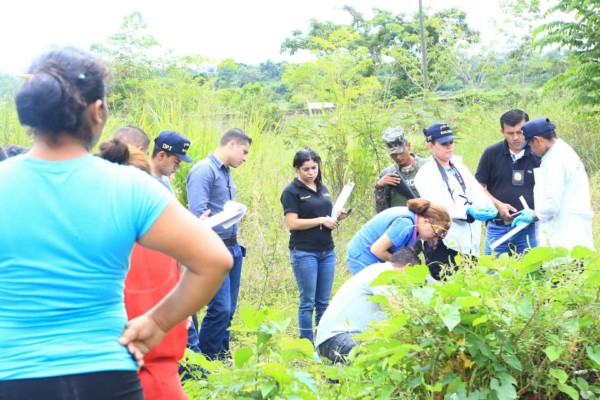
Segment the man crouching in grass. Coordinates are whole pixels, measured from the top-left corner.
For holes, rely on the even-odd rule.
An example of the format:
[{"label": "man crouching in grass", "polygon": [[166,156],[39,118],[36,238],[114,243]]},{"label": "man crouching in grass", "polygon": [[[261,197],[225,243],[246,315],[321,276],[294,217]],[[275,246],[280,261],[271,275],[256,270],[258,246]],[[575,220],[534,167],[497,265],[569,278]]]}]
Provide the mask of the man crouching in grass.
[{"label": "man crouching in grass", "polygon": [[386,319],[380,305],[371,301],[370,297],[377,294],[385,294],[390,286],[371,286],[371,284],[382,272],[394,269],[402,273],[406,267],[422,264],[413,249],[403,247],[393,253],[389,262],[373,264],[362,270],[344,283],[333,298],[319,323],[315,345],[319,355],[327,358],[335,363],[339,362],[346,363],[346,357],[356,345],[353,336],[365,331],[371,322]]}]

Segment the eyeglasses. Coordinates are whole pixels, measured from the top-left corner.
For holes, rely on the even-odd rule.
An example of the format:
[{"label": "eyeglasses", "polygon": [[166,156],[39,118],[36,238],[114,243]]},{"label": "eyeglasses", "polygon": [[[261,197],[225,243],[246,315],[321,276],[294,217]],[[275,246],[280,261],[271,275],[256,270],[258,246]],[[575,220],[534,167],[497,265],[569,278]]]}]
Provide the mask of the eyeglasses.
[{"label": "eyeglasses", "polygon": [[430,225],[435,236],[437,238],[441,240],[442,240],[447,236],[448,232],[449,231],[437,225],[435,226],[430,223]]}]

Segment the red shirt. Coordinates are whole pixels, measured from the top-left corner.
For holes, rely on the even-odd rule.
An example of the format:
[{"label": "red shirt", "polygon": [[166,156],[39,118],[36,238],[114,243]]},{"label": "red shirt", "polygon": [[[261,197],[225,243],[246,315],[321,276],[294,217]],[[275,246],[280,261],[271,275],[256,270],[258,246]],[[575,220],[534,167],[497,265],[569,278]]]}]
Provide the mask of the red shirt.
[{"label": "red shirt", "polygon": [[[131,258],[131,266],[125,281],[125,303],[128,319],[134,318],[148,311],[176,286],[180,276],[176,260],[162,253],[147,249],[135,243]],[[146,400],[160,399],[179,400],[188,400],[182,388],[178,370],[178,363],[184,355],[187,341],[186,321],[184,321],[169,331],[158,345],[144,356],[145,368],[138,371]]]}]

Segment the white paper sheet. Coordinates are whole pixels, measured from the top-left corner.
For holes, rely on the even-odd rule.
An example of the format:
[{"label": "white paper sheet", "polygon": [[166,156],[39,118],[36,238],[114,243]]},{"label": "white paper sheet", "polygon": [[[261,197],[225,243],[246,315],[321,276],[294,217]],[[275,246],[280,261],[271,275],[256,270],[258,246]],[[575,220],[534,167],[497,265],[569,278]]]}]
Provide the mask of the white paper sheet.
[{"label": "white paper sheet", "polygon": [[354,187],[354,182],[349,182],[349,183],[345,185],[343,189],[333,207],[331,215],[331,218],[337,218],[337,213],[338,211],[343,209],[345,204],[349,198]]},{"label": "white paper sheet", "polygon": [[247,210],[247,206],[233,201],[228,201],[224,204],[223,211],[208,218],[205,221],[211,228],[218,225],[222,225],[224,228],[228,228],[238,222],[245,214]]}]

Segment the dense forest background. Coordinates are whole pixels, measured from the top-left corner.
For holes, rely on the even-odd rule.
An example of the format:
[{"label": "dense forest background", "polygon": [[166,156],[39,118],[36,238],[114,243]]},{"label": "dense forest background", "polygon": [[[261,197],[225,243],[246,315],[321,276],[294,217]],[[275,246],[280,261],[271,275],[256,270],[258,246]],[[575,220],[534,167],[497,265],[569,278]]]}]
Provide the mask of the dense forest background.
[{"label": "dense forest background", "polygon": [[[384,128],[394,125],[404,126],[417,154],[427,155],[422,129],[439,120],[449,122],[458,136],[456,152],[473,172],[485,147],[500,140],[499,116],[514,107],[527,111],[532,118],[546,116],[557,126],[557,134],[575,148],[588,170],[596,214],[600,190],[598,138],[600,91],[600,2],[591,0],[558,0],[544,16],[537,0],[499,0],[503,14],[497,20],[495,45],[482,43],[478,32],[467,25],[465,12],[453,8],[435,12],[424,11],[422,35],[418,15],[396,14],[376,8],[369,18],[347,6],[348,24],[336,24],[315,18],[306,31],[293,31],[281,45],[281,52],[292,55],[301,52],[311,55],[310,61],[294,64],[267,60],[254,66],[227,59],[215,64],[201,55],[175,56],[152,37],[140,12],[125,16],[120,30],[89,49],[107,61],[112,70],[109,104],[111,116],[103,134],[106,139],[121,125],[140,125],[153,138],[164,129],[177,130],[193,140],[189,153],[197,162],[217,146],[221,133],[234,126],[243,129],[254,138],[248,162],[233,172],[239,200],[250,208],[240,226],[240,241],[248,246],[240,296],[240,315],[236,316],[232,338],[239,353],[235,361],[237,372],[230,374],[227,366],[204,365],[213,371],[212,378],[189,390],[204,397],[273,398],[294,392],[300,398],[378,398],[383,392],[403,398],[439,398],[433,375],[427,386],[388,386],[389,372],[381,382],[350,369],[342,374],[324,371],[310,361],[313,351],[289,339],[296,336],[297,288],[289,265],[288,230],[283,221],[279,197],[286,184],[293,179],[292,158],[297,149],[310,145],[322,155],[324,179],[335,198],[345,183],[353,180],[356,185],[350,202],[355,212],[335,233],[338,264],[335,289],[350,276],[344,262],[346,244],[359,227],[375,214],[373,192],[378,173],[391,162],[380,137]],[[474,398],[516,398],[518,383],[525,387],[519,397],[534,386],[550,393],[567,393],[565,380],[547,374],[548,362],[535,377],[513,378],[515,364],[497,362],[503,367],[490,368],[492,378],[460,377],[488,387]],[[0,144],[30,145],[32,141],[18,121],[12,100],[20,78],[0,74]],[[179,171],[173,180],[181,202],[186,204],[185,182],[190,163]],[[548,311],[538,330],[564,317],[562,308]],[[324,374],[343,382],[337,389],[325,385]],[[494,294],[511,304],[503,290],[514,289],[507,283]],[[456,389],[447,382],[443,386],[446,394],[463,393]],[[585,340],[596,340],[579,333],[585,354]],[[597,320],[586,327],[598,333]],[[269,337],[278,337],[277,345],[268,344]],[[593,228],[598,238],[599,223],[596,218]],[[524,347],[523,354],[534,354],[532,348]],[[541,23],[547,15],[553,22]]]}]

